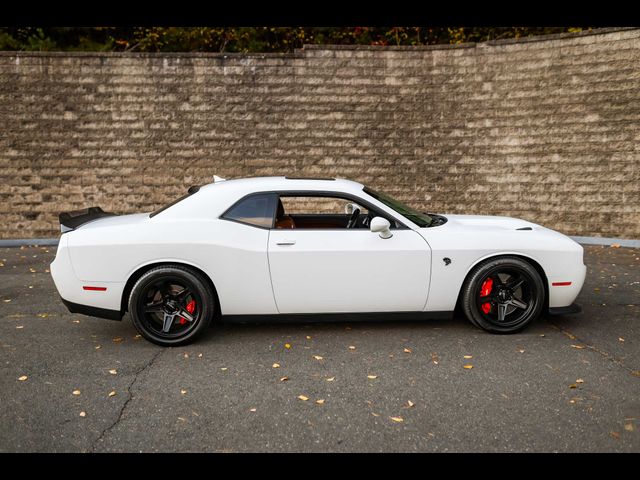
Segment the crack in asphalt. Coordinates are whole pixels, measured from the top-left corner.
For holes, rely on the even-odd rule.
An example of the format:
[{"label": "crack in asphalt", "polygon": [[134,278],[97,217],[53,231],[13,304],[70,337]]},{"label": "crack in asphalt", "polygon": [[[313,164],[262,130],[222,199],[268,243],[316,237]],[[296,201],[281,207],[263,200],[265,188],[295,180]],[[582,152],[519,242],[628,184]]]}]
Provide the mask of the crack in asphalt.
[{"label": "crack in asphalt", "polygon": [[640,376],[640,371],[635,371],[631,368],[624,364],[624,362],[618,358],[599,348],[585,341],[568,330],[564,328],[557,325],[550,321],[548,321],[549,325],[559,331],[570,339],[578,342],[583,345],[588,349],[593,351],[622,368],[628,372],[632,375],[637,377]]},{"label": "crack in asphalt", "polygon": [[115,421],[110,425],[104,429],[102,431],[98,437],[92,442],[90,450],[93,454],[98,444],[112,429],[116,427],[121,420],[126,409],[133,398],[132,388],[137,381],[139,376],[151,367],[159,356],[166,350],[162,348],[157,352],[156,352],[146,364],[135,373],[133,379],[127,387],[127,391],[128,397],[122,406]]}]

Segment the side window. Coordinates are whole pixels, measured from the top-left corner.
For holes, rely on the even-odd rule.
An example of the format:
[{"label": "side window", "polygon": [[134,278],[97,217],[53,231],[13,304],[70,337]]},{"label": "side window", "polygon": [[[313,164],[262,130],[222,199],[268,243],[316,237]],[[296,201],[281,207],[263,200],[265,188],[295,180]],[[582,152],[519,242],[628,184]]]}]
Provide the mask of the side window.
[{"label": "side window", "polygon": [[272,228],[277,200],[277,195],[270,193],[258,194],[252,195],[241,200],[224,213],[221,218],[223,218],[258,227],[267,228]]},{"label": "side window", "polygon": [[281,192],[277,208],[274,228],[279,229],[368,229],[370,220],[375,216],[374,212],[370,212],[368,208],[352,200],[344,198],[331,196],[297,195],[288,195]]}]

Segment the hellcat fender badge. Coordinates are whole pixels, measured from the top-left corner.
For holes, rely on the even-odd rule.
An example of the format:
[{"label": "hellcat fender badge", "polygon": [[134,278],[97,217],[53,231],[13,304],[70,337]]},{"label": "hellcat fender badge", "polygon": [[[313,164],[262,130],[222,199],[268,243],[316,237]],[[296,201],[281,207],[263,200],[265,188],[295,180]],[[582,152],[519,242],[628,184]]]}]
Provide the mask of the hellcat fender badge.
[{"label": "hellcat fender badge", "polygon": [[450,258],[448,257],[444,257],[443,260],[445,264],[445,266],[447,266],[452,262]]}]

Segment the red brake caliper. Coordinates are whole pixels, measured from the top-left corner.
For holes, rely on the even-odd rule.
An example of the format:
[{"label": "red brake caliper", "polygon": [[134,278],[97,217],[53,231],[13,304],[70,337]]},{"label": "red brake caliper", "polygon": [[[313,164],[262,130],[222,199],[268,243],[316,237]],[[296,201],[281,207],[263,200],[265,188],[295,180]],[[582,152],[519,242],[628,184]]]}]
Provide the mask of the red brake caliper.
[{"label": "red brake caliper", "polygon": [[[491,292],[493,284],[493,280],[491,278],[487,278],[483,283],[480,290],[480,297],[487,297]],[[484,313],[487,314],[491,311],[491,304],[488,302],[481,304],[481,308]]]},{"label": "red brake caliper", "polygon": [[[195,311],[196,305],[195,300],[192,299],[187,303],[186,308],[187,312],[191,314]],[[188,322],[185,318],[181,317],[178,323],[181,325],[183,325]]]}]

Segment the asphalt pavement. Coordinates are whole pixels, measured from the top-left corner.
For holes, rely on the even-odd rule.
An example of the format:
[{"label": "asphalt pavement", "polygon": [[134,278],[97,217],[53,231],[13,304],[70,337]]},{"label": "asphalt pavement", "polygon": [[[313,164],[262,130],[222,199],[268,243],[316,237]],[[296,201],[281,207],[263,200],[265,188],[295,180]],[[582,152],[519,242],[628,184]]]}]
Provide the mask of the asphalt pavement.
[{"label": "asphalt pavement", "polygon": [[56,247],[0,248],[0,452],[182,451],[233,452],[257,451],[476,452],[514,451],[533,452],[640,452],[640,249],[586,245],[587,281],[579,298],[584,313],[561,317],[544,317],[517,335],[492,335],[476,329],[459,314],[452,320],[370,322],[297,324],[226,324],[213,326],[196,344],[171,349],[154,346],[138,336],[127,315],[121,323],[69,313],[60,301],[48,271]]}]

